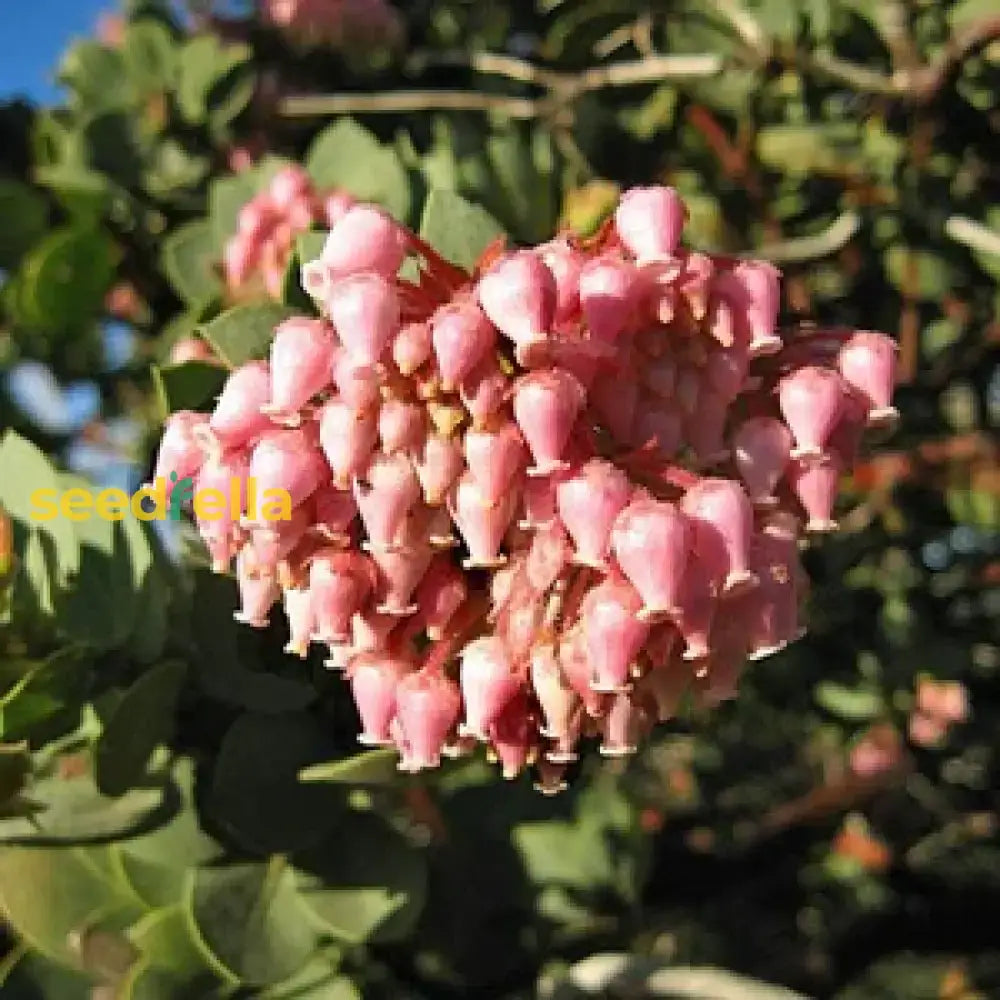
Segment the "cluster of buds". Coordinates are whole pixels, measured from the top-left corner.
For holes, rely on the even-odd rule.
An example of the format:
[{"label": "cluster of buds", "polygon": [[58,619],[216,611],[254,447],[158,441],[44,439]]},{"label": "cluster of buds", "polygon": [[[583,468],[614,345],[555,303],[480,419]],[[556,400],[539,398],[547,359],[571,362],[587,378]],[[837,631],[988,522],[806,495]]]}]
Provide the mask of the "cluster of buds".
[{"label": "cluster of buds", "polygon": [[942,744],[953,726],[967,722],[970,714],[968,693],[964,685],[956,681],[940,681],[927,677],[921,677],[917,684],[914,707],[908,721],[909,738],[915,745],[927,748]]},{"label": "cluster of buds", "polygon": [[262,0],[261,9],[263,19],[296,40],[309,45],[323,45],[341,49],[348,44],[375,44],[395,41],[401,32],[401,22],[397,11],[384,0]]},{"label": "cluster of buds", "polygon": [[[802,533],[831,531],[838,477],[852,465],[864,428],[893,420],[894,345],[880,333],[837,330],[778,335],[779,274],[769,263],[693,253],[679,245],[685,208],[673,188],[629,190],[601,232],[586,242],[565,234],[532,249],[488,248],[471,276],[448,262],[373,205],[355,204],[334,224],[319,258],[303,266],[302,283],[322,318],[290,318],[276,329],[269,358],[233,370],[212,414],[177,413],[166,429],[156,475],[196,476],[196,488],[235,479],[289,491],[292,518],[269,525],[246,518],[199,525],[219,571],[235,562],[245,623],[262,627],[279,601],[287,612],[291,653],[326,646],[329,666],[345,670],[361,721],[361,743],[398,747],[401,769],[419,771],[483,742],[509,778],[534,764],[542,791],[558,791],[582,738],[595,737],[603,755],[631,755],[654,723],[672,718],[685,692],[707,706],[733,696],[744,662],[776,652],[801,635],[799,609],[807,583],[798,558]],[[407,256],[419,261],[418,281],[398,276]]]},{"label": "cluster of buds", "polygon": [[286,270],[297,236],[310,230],[315,224],[332,228],[355,202],[349,195],[336,191],[323,194],[316,191],[308,174],[300,166],[290,165],[278,171],[266,188],[245,205],[239,213],[236,233],[226,244],[222,269],[230,294],[238,295],[256,292],[262,285],[268,296],[277,299],[281,297]]}]

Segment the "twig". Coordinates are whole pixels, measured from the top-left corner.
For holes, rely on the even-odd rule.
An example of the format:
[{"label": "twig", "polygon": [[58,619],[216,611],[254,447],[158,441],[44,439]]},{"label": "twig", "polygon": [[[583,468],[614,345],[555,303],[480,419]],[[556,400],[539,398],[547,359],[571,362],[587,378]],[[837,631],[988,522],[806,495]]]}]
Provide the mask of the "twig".
[{"label": "twig", "polygon": [[286,98],[280,105],[281,114],[286,117],[319,117],[342,114],[367,113],[400,113],[416,111],[482,111],[519,119],[531,119],[540,117],[543,102],[533,99],[503,97],[468,91],[432,90],[405,91],[372,93],[346,93],[323,95],[303,95]]},{"label": "twig", "polygon": [[813,260],[833,253],[840,249],[855,236],[861,226],[861,219],[858,213],[850,210],[843,213],[828,226],[824,231],[813,236],[795,238],[758,247],[754,254],[777,263]]},{"label": "twig", "polygon": [[763,62],[770,57],[772,49],[771,41],[758,21],[736,0],[712,0],[711,5],[722,18],[726,20],[746,46]]},{"label": "twig", "polygon": [[558,81],[563,75],[514,56],[485,52],[471,53],[454,50],[442,52],[419,51],[410,56],[406,65],[407,72],[419,73],[431,66],[467,68],[482,74],[502,76],[513,81],[549,88],[558,85]]},{"label": "twig", "polygon": [[957,215],[949,218],[946,222],[944,228],[945,233],[954,241],[984,253],[1000,255],[1000,234],[993,230],[969,218]]},{"label": "twig", "polygon": [[667,80],[700,79],[717,76],[723,71],[725,64],[723,57],[712,53],[695,55],[659,56],[634,61],[615,63],[594,67],[567,79],[575,81],[566,88],[575,94],[611,87],[628,86]]}]

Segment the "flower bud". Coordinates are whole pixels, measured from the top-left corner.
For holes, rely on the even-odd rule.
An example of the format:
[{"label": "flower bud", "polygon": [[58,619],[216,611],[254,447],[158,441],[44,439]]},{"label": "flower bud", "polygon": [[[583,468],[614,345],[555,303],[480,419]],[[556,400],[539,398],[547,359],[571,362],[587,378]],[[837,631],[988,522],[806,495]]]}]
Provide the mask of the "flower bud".
[{"label": "flower bud", "polygon": [[307,656],[310,644],[316,625],[312,593],[308,586],[303,587],[286,587],[283,592],[283,604],[289,626],[289,639],[284,648],[285,653],[303,658]]},{"label": "flower bud", "polygon": [[431,321],[431,333],[434,353],[444,389],[450,391],[457,387],[487,355],[495,343],[495,330],[480,308],[474,301],[466,300],[453,303],[437,311]]},{"label": "flower bud", "polygon": [[612,526],[619,513],[629,501],[632,488],[627,476],[609,462],[595,459],[588,462],[573,475],[561,482],[557,488],[557,508],[562,522],[573,541],[575,549],[574,561],[579,564],[601,569],[606,568]]},{"label": "flower bud", "polygon": [[534,252],[541,258],[551,273],[555,283],[555,302],[554,323],[561,323],[571,320],[579,309],[579,280],[585,257],[565,238],[558,238],[536,248]]},{"label": "flower bud", "polygon": [[346,350],[341,348],[334,351],[332,363],[332,378],[341,399],[355,410],[359,411],[377,406],[380,399],[380,379],[377,369],[372,365],[358,361]]},{"label": "flower bud", "polygon": [[221,447],[226,449],[240,447],[272,427],[271,420],[260,411],[270,398],[271,388],[269,365],[262,361],[251,361],[234,370],[227,378],[210,419],[208,425]]},{"label": "flower bud", "polygon": [[775,353],[782,348],[783,342],[776,332],[778,315],[780,307],[780,271],[768,262],[756,260],[739,261],[732,272],[739,295],[737,302],[745,311],[749,324],[751,338],[749,348],[751,358]]},{"label": "flower bud", "polygon": [[687,519],[671,503],[641,498],[634,501],[621,511],[614,523],[611,535],[614,555],[622,571],[642,599],[642,607],[637,616],[646,620],[663,613],[676,613],[679,609],[681,592],[693,542],[693,531]]},{"label": "flower bud", "polygon": [[439,506],[444,502],[449,490],[461,474],[465,466],[461,445],[456,439],[430,433],[426,438],[414,463],[425,501],[429,506]]},{"label": "flower bud", "polygon": [[557,287],[553,274],[539,256],[528,250],[520,250],[501,258],[480,280],[477,287],[478,299],[486,316],[501,333],[520,348],[526,349],[546,339],[553,322],[557,300]]},{"label": "flower bud", "polygon": [[515,424],[505,421],[492,430],[468,430],[464,437],[464,452],[467,467],[487,504],[495,504],[510,487],[512,481],[527,464],[527,456],[522,437]]},{"label": "flower bud", "polygon": [[395,617],[406,617],[417,613],[419,607],[416,602],[411,603],[414,592],[430,565],[433,555],[430,545],[424,541],[392,549],[373,547],[371,551],[372,561],[378,569],[377,610],[379,614]]},{"label": "flower bud", "polygon": [[153,478],[165,480],[168,501],[176,482],[195,475],[205,460],[205,453],[200,443],[209,420],[205,414],[181,410],[170,415],[167,419],[157,456]]},{"label": "flower bud", "polygon": [[515,419],[532,454],[536,466],[528,472],[533,475],[545,475],[567,466],[563,454],[574,424],[583,406],[585,391],[577,379],[569,372],[556,368],[529,373],[518,380],[514,391],[513,406]]},{"label": "flower bud", "polygon": [[622,196],[615,214],[615,226],[622,243],[640,264],[648,262],[670,259],[677,249],[686,214],[683,202],[675,189],[665,186],[633,187]]},{"label": "flower bud", "polygon": [[404,376],[412,375],[430,357],[432,349],[430,327],[426,322],[407,323],[400,329],[393,342],[392,349],[393,361]]},{"label": "flower bud", "polygon": [[612,344],[630,325],[633,318],[637,285],[637,278],[634,266],[619,258],[603,257],[590,260],[582,268],[579,279],[579,297],[584,320],[592,337],[605,344]]},{"label": "flower bud", "polygon": [[[195,509],[197,528],[210,553],[213,571],[217,573],[227,572],[238,547],[237,530],[240,515],[245,509],[247,495],[248,461],[245,452],[233,451],[209,458],[201,468],[195,478],[194,492],[203,496],[209,491],[215,491],[222,503],[215,508],[218,516],[214,518],[197,516],[199,509]],[[234,517],[232,499],[235,492],[237,510]]]},{"label": "flower bud", "polygon": [[283,322],[276,328],[270,351],[270,369],[271,379],[270,400],[260,409],[277,421],[296,426],[301,420],[299,412],[306,403],[329,384],[334,345],[330,330],[323,321],[294,317]]},{"label": "flower bud", "polygon": [[490,725],[488,733],[491,755],[496,757],[501,766],[504,780],[513,780],[534,757],[537,731],[537,727],[531,713],[530,701],[522,690],[508,701],[499,715]]},{"label": "flower bud", "polygon": [[329,469],[317,445],[314,434],[303,428],[270,431],[261,436],[251,453],[249,477],[255,479],[259,496],[264,496],[270,491],[284,490],[289,494],[293,508],[300,505],[322,484],[329,479]]},{"label": "flower bud", "polygon": [[323,304],[350,359],[361,365],[373,365],[379,361],[398,331],[400,320],[400,306],[395,288],[383,277],[373,272],[363,272],[339,280],[331,286]]},{"label": "flower bud", "polygon": [[378,431],[383,451],[389,454],[415,448],[424,438],[426,416],[424,408],[418,404],[401,399],[389,398],[382,403],[378,416]]},{"label": "flower bud", "polygon": [[377,441],[378,433],[377,413],[369,409],[357,410],[340,398],[334,397],[325,402],[319,412],[319,440],[324,454],[338,486],[346,487],[352,479],[365,469]]},{"label": "flower bud", "polygon": [[347,209],[333,227],[322,250],[320,261],[327,273],[334,278],[362,272],[372,272],[386,279],[394,279],[406,255],[407,241],[405,230],[382,210],[370,204],[357,204]]},{"label": "flower bud", "polygon": [[503,374],[495,357],[488,353],[466,376],[459,387],[460,399],[472,418],[473,426],[482,427],[506,402],[509,387],[508,380]]},{"label": "flower bud", "polygon": [[321,537],[333,541],[349,542],[351,537],[351,528],[359,511],[351,492],[340,488],[333,484],[324,484],[317,489],[311,499],[312,514],[311,529]]},{"label": "flower bud", "polygon": [[818,456],[823,454],[828,440],[844,410],[846,396],[843,380],[836,372],[820,367],[808,366],[797,370],[781,379],[778,389],[779,403],[783,415],[795,439],[796,447],[791,451],[792,457]]}]

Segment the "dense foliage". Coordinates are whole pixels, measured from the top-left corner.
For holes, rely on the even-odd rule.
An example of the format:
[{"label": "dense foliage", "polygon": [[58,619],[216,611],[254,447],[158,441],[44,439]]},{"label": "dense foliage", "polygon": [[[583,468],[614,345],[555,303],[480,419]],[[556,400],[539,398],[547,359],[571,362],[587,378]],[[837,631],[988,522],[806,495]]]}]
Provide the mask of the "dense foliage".
[{"label": "dense foliage", "polygon": [[[0,899],[7,923],[2,991],[13,996],[574,996],[644,979],[648,995],[787,995],[736,974],[838,998],[990,996],[1000,988],[1000,955],[992,934],[1000,909],[996,728],[1000,498],[993,431],[999,415],[1000,198],[996,161],[1000,23],[990,2],[715,0],[708,4],[586,0],[342,4],[348,20],[309,20],[323,4],[270,3],[267,19],[132,0],[124,16],[69,49],[58,71],[68,95],[62,108],[0,108],[0,423],[0,589]],[[593,234],[629,185],[671,183],[690,208],[685,240],[691,249],[770,258],[784,271],[783,319],[888,331],[899,340],[901,425],[845,480],[840,533],[805,553],[812,584],[806,639],[747,670],[737,698],[705,715],[693,704],[629,762],[585,760],[563,796],[539,798],[526,777],[507,785],[480,756],[449,763],[431,776],[398,776],[393,753],[357,751],[355,709],[317,650],[307,661],[286,655],[283,623],[254,632],[235,624],[236,583],[215,573],[190,527],[163,534],[138,521],[31,521],[31,490],[99,489],[82,474],[120,468],[130,489],[146,476],[168,412],[209,408],[229,365],[266,355],[274,326],[291,311],[308,311],[298,271],[319,253],[326,217],[320,209],[272,242],[283,280],[233,281],[231,245],[242,209],[290,162],[302,162],[316,188],[377,203],[449,258],[468,266],[498,229],[518,243],[541,243],[562,226]],[[93,398],[84,427],[69,402]],[[627,951],[630,961],[585,956]]]}]

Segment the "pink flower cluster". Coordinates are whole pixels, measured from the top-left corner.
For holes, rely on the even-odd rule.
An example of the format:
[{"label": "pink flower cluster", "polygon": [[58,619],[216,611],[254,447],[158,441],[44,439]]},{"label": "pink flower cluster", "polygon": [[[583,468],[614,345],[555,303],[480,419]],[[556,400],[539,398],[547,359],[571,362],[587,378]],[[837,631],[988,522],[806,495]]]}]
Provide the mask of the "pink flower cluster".
[{"label": "pink flower cluster", "polygon": [[[654,723],[672,718],[685,691],[707,705],[731,697],[744,662],[775,652],[800,636],[799,607],[806,585],[797,550],[802,531],[831,531],[838,478],[852,464],[865,426],[893,419],[894,345],[879,333],[834,330],[779,336],[779,273],[767,262],[711,256],[680,247],[684,206],[674,189],[653,186],[629,191],[600,235],[584,243],[567,234],[529,249],[490,248],[470,278],[373,205],[357,204],[339,216],[318,259],[304,266],[302,280],[323,318],[287,320],[276,329],[269,358],[233,370],[212,414],[176,413],[166,428],[156,475],[196,476],[196,487],[252,477],[258,490],[285,488],[296,506],[290,520],[269,524],[242,520],[198,525],[220,572],[236,562],[244,622],[260,627],[283,601],[295,654],[325,643],[331,666],[344,669],[361,719],[361,743],[398,747],[402,770],[420,771],[483,741],[509,778],[533,762],[543,791],[556,791],[583,737],[597,737],[605,755],[631,754]],[[417,282],[397,276],[407,256],[422,263]]]},{"label": "pink flower cluster", "polygon": [[267,295],[276,299],[281,297],[286,269],[297,236],[310,230],[314,224],[333,226],[354,202],[350,196],[336,191],[323,195],[316,192],[309,176],[301,167],[290,165],[277,172],[267,187],[243,207],[239,214],[236,234],[228,241],[224,252],[223,267],[226,284],[232,295],[255,290],[262,283]]},{"label": "pink flower cluster", "polygon": [[326,45],[339,48],[349,43],[368,43],[390,42],[399,37],[401,23],[398,13],[386,0],[262,0],[261,9],[264,20],[298,40],[313,45]]},{"label": "pink flower cluster", "polygon": [[940,681],[927,677],[921,677],[917,685],[914,708],[908,720],[909,737],[914,744],[923,747],[932,747],[943,743],[953,726],[967,722],[970,715],[970,709],[968,693],[964,685],[956,681]]}]

